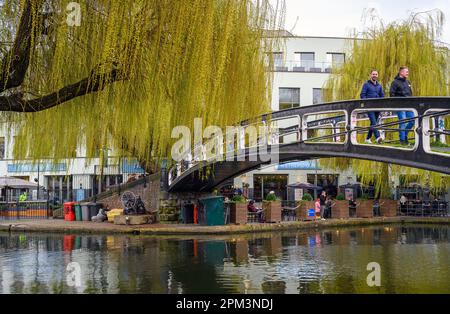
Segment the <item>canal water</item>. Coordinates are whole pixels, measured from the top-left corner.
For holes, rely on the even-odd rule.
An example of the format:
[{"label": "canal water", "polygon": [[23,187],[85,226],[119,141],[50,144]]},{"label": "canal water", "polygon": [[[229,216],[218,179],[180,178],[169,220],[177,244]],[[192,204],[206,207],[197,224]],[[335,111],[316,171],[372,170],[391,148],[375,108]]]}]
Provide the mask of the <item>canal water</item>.
[{"label": "canal water", "polygon": [[[410,226],[406,227],[389,225],[384,226],[349,229],[331,229],[327,230],[209,237],[183,237],[109,236],[17,234],[0,233],[0,293],[240,293],[450,293],[450,226]],[[375,285],[378,277],[380,286]]]}]

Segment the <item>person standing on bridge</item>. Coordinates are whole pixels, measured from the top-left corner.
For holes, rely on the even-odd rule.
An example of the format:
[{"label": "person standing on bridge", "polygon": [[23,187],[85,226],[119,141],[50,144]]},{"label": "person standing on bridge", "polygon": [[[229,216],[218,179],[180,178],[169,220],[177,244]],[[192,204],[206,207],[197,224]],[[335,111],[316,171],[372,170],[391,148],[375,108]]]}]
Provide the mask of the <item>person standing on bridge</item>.
[{"label": "person standing on bridge", "polygon": [[[413,96],[412,92],[411,83],[407,79],[409,75],[409,70],[407,66],[403,66],[399,68],[399,72],[392,83],[390,89],[390,97],[409,97]],[[414,126],[415,122],[414,120],[409,120],[411,121],[399,123],[399,134],[400,144],[405,146],[409,145],[408,141],[408,137],[409,131]],[[414,113],[411,111],[397,111],[397,115],[399,120],[408,119],[414,117]]]},{"label": "person standing on bridge", "polygon": [[[370,74],[370,79],[364,83],[360,95],[360,99],[375,98],[384,98],[385,96],[383,89],[381,85],[378,81],[378,70],[373,69]],[[366,138],[365,143],[372,144],[371,139],[373,134],[374,135],[377,143],[381,143],[382,139],[380,133],[377,129],[372,128],[377,125],[380,114],[380,112],[377,111],[373,112],[367,112],[369,118],[371,127],[368,133]]]}]

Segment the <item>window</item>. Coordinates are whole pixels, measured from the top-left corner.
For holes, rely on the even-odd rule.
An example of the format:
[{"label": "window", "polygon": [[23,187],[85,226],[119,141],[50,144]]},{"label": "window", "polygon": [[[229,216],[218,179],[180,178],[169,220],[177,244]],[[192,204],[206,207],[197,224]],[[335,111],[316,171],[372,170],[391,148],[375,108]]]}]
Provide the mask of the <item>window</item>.
[{"label": "window", "polygon": [[284,66],[283,65],[283,53],[281,52],[274,52],[273,55],[274,66],[275,68]]},{"label": "window", "polygon": [[[338,183],[339,175],[335,174],[307,174],[307,182],[311,184],[316,184],[321,187],[326,191],[328,195],[330,195],[334,197],[337,195],[338,191]],[[314,195],[314,190],[308,190],[308,194]]]},{"label": "window", "polygon": [[287,193],[288,175],[262,175],[254,175],[253,178],[254,187],[253,192],[253,197],[257,202],[261,201],[272,191],[274,191],[276,196],[284,201],[287,197]]},{"label": "window", "polygon": [[279,88],[279,110],[287,109],[297,107],[301,106],[300,105],[300,88]]},{"label": "window", "polygon": [[310,70],[310,68],[314,67],[315,61],[315,54],[312,52],[296,52],[295,55],[296,62],[298,66],[306,68],[303,70],[308,71]]},{"label": "window", "polygon": [[47,189],[49,194],[49,198],[52,202],[57,203],[62,203],[67,201],[71,201],[73,199],[72,190],[72,183],[73,181],[72,176],[45,176],[47,183]]},{"label": "window", "polygon": [[0,137],[0,159],[5,159],[5,139],[4,137]]},{"label": "window", "polygon": [[320,88],[313,88],[313,104],[323,103],[323,96],[322,89]]},{"label": "window", "polygon": [[343,53],[327,53],[327,62],[331,67],[335,67],[343,65],[345,61],[345,54]]}]

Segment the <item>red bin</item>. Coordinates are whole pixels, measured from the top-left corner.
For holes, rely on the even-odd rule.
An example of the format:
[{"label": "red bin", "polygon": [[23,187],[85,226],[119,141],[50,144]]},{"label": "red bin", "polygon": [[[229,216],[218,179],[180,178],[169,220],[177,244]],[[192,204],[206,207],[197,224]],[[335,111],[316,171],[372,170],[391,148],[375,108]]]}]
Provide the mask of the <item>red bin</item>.
[{"label": "red bin", "polygon": [[67,221],[75,221],[76,218],[75,213],[75,207],[74,209],[75,202],[68,202],[64,203],[64,219]]},{"label": "red bin", "polygon": [[74,235],[64,235],[64,241],[63,239],[64,247],[64,251],[72,251],[74,249],[75,237]]}]

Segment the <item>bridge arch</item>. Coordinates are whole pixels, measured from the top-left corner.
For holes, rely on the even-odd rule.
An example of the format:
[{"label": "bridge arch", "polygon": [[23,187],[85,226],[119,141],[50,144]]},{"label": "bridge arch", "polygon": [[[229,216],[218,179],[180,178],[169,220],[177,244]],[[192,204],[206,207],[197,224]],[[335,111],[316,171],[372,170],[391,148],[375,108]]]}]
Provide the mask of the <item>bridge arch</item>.
[{"label": "bridge arch", "polygon": [[[264,164],[268,164],[267,157],[261,158],[264,154],[277,154],[277,163],[334,157],[345,157],[390,163],[450,174],[450,151],[434,151],[430,146],[431,138],[438,136],[450,136],[450,131],[436,126],[435,120],[444,117],[450,117],[450,97],[414,97],[412,98],[391,98],[345,101],[321,104],[285,110],[262,116],[259,121],[268,125],[276,125],[274,129],[269,128],[270,134],[254,147],[245,146],[245,140],[239,139],[233,144],[236,149],[231,160],[223,161],[205,156],[201,160],[178,163],[171,168],[167,179],[169,191],[211,191],[220,184],[241,174],[255,169]],[[358,127],[358,119],[370,111],[377,111],[387,113],[386,117],[392,120],[392,113],[398,111],[412,111],[415,117],[399,121],[382,122],[375,129],[387,132],[398,132],[398,123],[412,121],[415,127],[411,137],[414,143],[412,147],[400,147],[387,144],[377,145],[368,145],[358,142],[357,134],[368,132],[370,127]],[[244,129],[251,123],[244,121],[239,126]],[[207,168],[211,170],[211,175],[204,175]],[[330,133],[325,135],[317,134],[324,130]]]}]

